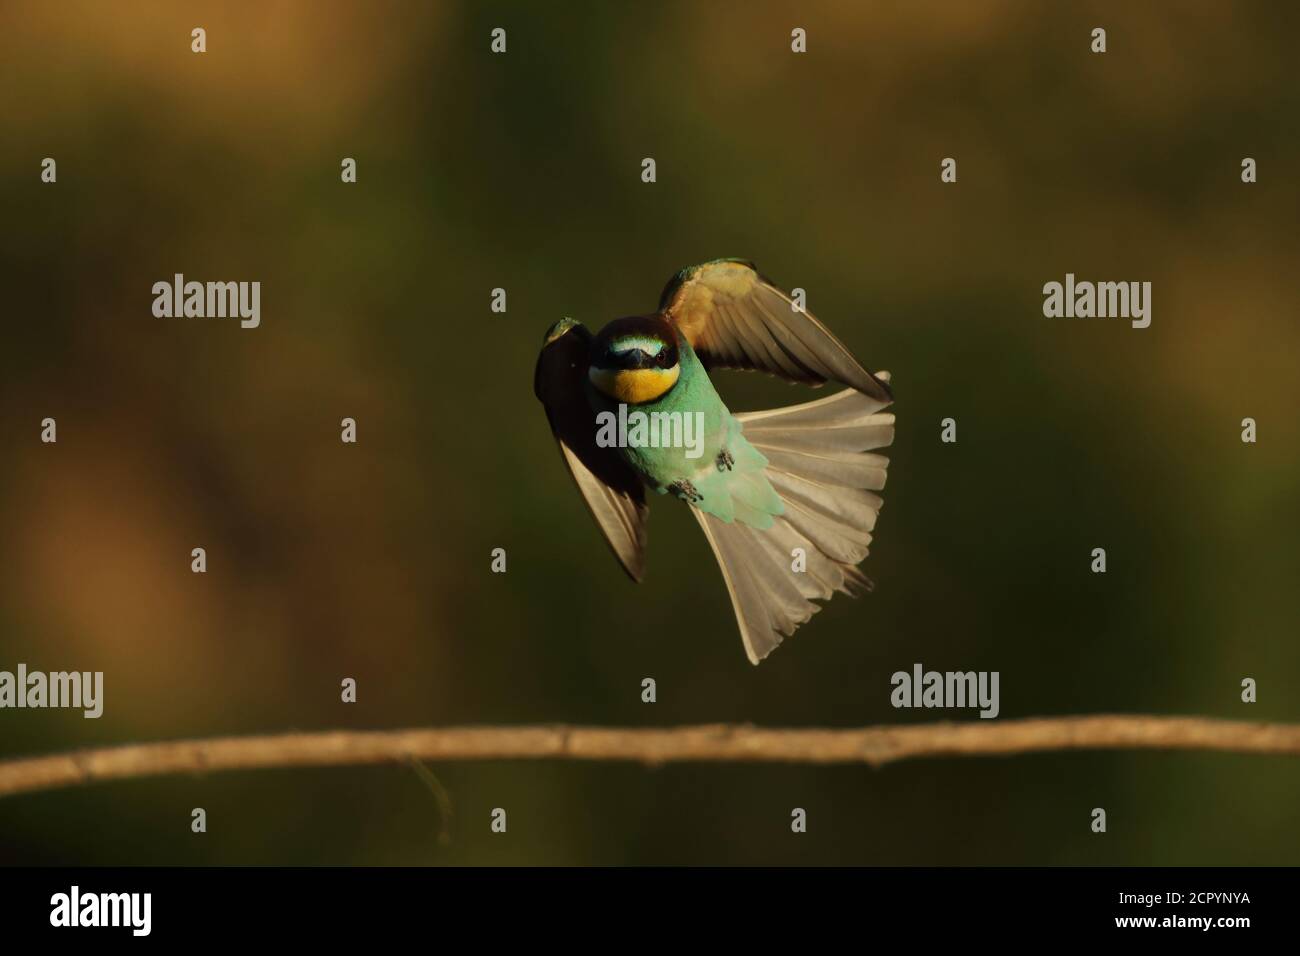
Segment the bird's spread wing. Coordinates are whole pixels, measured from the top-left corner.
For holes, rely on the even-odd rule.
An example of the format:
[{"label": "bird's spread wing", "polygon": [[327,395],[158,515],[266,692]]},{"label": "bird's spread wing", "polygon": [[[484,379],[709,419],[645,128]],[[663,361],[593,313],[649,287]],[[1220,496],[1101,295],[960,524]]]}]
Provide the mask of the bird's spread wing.
[{"label": "bird's spread wing", "polygon": [[595,416],[585,398],[584,387],[590,332],[576,323],[544,344],[535,371],[535,394],[543,404],[566,465],[614,553],[632,580],[640,582],[643,572],[648,508],[641,479],[613,448],[603,448],[596,444]]},{"label": "bird's spread wing", "polygon": [[848,350],[820,321],[804,310],[798,309],[790,297],[758,273],[751,262],[737,259],[721,259],[684,270],[668,282],[661,297],[659,310],[679,329],[706,367],[760,370],[790,381],[819,386],[830,380],[839,381],[879,401],[893,400],[888,386],[865,369]]}]

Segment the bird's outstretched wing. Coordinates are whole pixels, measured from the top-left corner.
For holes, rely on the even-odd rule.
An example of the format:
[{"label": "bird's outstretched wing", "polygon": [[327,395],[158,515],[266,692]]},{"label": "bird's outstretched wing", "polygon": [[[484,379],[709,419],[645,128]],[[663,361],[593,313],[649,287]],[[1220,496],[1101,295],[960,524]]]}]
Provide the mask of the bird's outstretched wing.
[{"label": "bird's outstretched wing", "polygon": [[644,483],[614,449],[597,446],[595,417],[583,393],[591,333],[579,323],[560,323],[550,332],[539,356],[535,373],[535,394],[543,404],[564,461],[616,557],[632,580],[639,582],[643,576],[647,510]]},{"label": "bird's outstretched wing", "polygon": [[764,371],[793,382],[819,386],[830,380],[839,381],[880,402],[893,400],[889,387],[864,368],[838,338],[810,313],[797,308],[790,297],[758,273],[752,263],[738,259],[720,259],[683,270],[670,280],[662,293],[659,309],[686,338],[707,368],[726,368]]}]

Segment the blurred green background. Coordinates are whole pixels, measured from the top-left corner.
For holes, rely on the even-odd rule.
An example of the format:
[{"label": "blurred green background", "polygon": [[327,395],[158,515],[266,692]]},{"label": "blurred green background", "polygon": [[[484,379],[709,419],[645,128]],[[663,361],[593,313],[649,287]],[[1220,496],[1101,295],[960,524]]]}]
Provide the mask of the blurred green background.
[{"label": "blurred green background", "polygon": [[[69,711],[0,711],[0,758],[140,740],[308,729],[557,721],[636,726],[721,720],[818,727],[976,717],[889,707],[890,673],[912,667],[1000,670],[1003,717],[1114,712],[1300,720],[1297,377],[1300,136],[1294,4],[784,3],[11,3],[0,6],[0,238],[6,298],[0,367],[0,668],[105,670],[106,715],[94,722]],[[0,800],[0,862],[272,864],[1294,864],[1300,861],[1300,761],[1212,754],[1081,753],[837,768],[496,763],[432,765],[455,808],[446,845],[436,798],[411,768],[276,770],[128,782]],[[564,314],[591,324],[650,309],[671,272],[717,256],[748,256],[781,285],[807,288],[810,306],[871,367],[893,372],[899,427],[864,599],[838,598],[758,669],[746,662],[722,580],[693,519],[671,500],[653,502],[648,580],[636,588],[618,570],[561,465],[531,384],[541,333]],[[153,318],[151,284],[179,272],[195,280],[261,280],[263,324]],[[1041,287],[1069,271],[1081,279],[1152,281],[1153,324],[1043,318]],[[760,376],[724,372],[718,383],[735,411],[817,397]],[[358,419],[359,444],[339,442],[341,417]],[[940,444],[939,420],[957,418],[959,443]],[[1109,573],[1089,573],[1091,548],[1107,548]],[[493,547],[509,550],[507,575],[488,572]],[[43,417],[58,419],[58,445],[38,441]],[[789,832],[793,806],[809,810],[808,834]],[[940,184],[939,161],[957,158],[958,184]],[[1240,183],[1241,157],[1258,160],[1259,183]],[[489,833],[489,812],[507,808],[509,833]],[[1239,702],[1242,677],[1259,681],[1259,703]],[[1092,27],[1107,28],[1109,53],[1089,52]],[[359,183],[340,183],[341,158],[357,158]],[[1244,416],[1260,422],[1256,446],[1239,441]],[[39,183],[43,157],[58,160],[57,185]],[[508,54],[488,52],[495,26],[508,30]],[[190,573],[194,546],[208,549],[209,573]],[[189,832],[194,806],[207,808],[209,833]],[[1109,833],[1089,832],[1095,806],[1108,809]],[[792,28],[807,29],[809,53],[790,53]],[[338,700],[345,676],[360,683],[355,706]],[[208,53],[190,53],[192,27],[207,29]],[[508,289],[508,313],[488,311],[496,286]],[[640,702],[644,676],[658,680],[658,703]],[[658,183],[639,180],[645,156],[658,161]]]}]

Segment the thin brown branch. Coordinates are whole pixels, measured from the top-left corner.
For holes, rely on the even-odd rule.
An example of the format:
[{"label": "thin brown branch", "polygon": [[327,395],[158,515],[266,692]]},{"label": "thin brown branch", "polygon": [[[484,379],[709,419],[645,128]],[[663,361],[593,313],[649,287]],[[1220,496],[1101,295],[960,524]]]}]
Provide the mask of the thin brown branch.
[{"label": "thin brown branch", "polygon": [[906,758],[997,755],[1066,750],[1177,749],[1300,756],[1300,725],[1258,723],[1200,718],[1108,715],[835,729],[772,729],[743,725],[706,725],[665,728],[607,728],[556,725],[427,728],[391,731],[341,731],[203,739],[129,745],[0,762],[0,796],[113,780],[172,774],[298,766],[331,766],[428,761],[546,759],[638,762],[649,765],[679,762],[861,763],[876,767]]}]

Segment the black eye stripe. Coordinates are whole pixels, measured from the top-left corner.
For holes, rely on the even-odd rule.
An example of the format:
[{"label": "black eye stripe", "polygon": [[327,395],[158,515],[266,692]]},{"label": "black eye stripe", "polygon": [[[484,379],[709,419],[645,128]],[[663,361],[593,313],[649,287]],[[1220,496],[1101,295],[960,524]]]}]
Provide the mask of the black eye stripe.
[{"label": "black eye stripe", "polygon": [[614,370],[619,369],[642,368],[669,369],[678,364],[678,353],[675,346],[669,345],[652,356],[640,350],[618,352],[606,349],[597,363],[600,367]]}]

